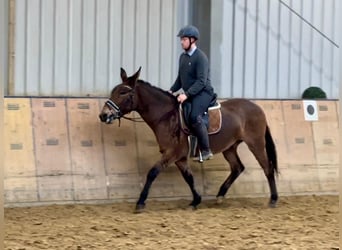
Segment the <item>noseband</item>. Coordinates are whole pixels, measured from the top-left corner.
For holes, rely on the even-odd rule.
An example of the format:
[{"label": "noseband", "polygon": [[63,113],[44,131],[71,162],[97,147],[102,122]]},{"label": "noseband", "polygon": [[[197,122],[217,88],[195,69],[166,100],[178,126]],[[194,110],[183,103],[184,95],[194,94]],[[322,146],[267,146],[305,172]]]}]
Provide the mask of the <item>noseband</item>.
[{"label": "noseband", "polygon": [[116,118],[120,118],[121,117],[121,113],[120,109],[112,100],[108,99],[105,103],[110,109],[112,112],[114,109],[116,117]]},{"label": "noseband", "polygon": [[120,118],[123,118],[131,121],[138,122],[145,122],[139,117],[135,118],[125,117],[122,113],[118,105],[114,103],[111,99],[108,99],[105,103],[109,108],[111,112],[111,116],[108,118],[112,120],[114,119],[118,119],[119,121],[119,127],[120,125]]}]

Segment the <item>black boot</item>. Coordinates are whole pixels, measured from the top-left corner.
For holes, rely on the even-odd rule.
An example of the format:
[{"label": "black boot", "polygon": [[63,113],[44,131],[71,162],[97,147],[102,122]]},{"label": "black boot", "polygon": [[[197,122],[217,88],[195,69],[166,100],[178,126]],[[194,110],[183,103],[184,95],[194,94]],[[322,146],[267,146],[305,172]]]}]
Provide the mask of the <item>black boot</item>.
[{"label": "black boot", "polygon": [[198,159],[200,162],[214,158],[213,157],[213,155],[210,149],[209,144],[209,138],[207,129],[204,123],[197,123],[192,126],[192,127],[195,134],[198,140],[198,144],[201,152],[199,159]]}]

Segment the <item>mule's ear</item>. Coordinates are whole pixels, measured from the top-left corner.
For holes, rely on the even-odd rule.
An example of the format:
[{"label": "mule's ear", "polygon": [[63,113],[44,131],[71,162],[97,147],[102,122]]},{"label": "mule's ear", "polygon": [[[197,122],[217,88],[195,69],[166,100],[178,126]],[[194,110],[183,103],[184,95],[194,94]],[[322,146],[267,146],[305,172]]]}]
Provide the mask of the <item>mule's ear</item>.
[{"label": "mule's ear", "polygon": [[133,88],[134,88],[135,84],[137,81],[139,77],[141,69],[141,67],[139,67],[138,71],[133,75],[127,79],[130,79],[128,80],[128,84]]},{"label": "mule's ear", "polygon": [[120,68],[120,75],[123,82],[126,82],[128,78],[127,75],[126,71],[122,68]]},{"label": "mule's ear", "polygon": [[139,78],[141,69],[141,68],[140,66],[138,70],[132,77],[134,80],[135,81]]}]

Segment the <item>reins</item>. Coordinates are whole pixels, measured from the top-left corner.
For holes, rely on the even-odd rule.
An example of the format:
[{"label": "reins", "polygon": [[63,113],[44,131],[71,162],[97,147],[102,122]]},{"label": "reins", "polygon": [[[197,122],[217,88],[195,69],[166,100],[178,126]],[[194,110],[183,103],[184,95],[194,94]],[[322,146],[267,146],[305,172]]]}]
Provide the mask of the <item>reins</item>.
[{"label": "reins", "polygon": [[132,118],[124,116],[120,117],[123,118],[127,120],[129,120],[135,122],[144,122],[144,120],[140,117]]}]

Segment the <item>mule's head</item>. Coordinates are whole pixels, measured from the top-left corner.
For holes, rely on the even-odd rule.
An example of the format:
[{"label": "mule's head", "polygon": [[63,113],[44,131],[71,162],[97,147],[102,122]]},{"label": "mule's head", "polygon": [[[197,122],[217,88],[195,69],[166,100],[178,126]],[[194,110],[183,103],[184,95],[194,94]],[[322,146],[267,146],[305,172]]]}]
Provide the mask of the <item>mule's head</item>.
[{"label": "mule's head", "polygon": [[121,67],[121,74],[122,83],[117,85],[112,91],[109,99],[105,103],[99,115],[100,121],[109,124],[114,120],[120,118],[124,115],[134,110],[134,90],[135,86],[140,74],[141,66],[136,73],[132,76],[128,77],[125,70]]}]

